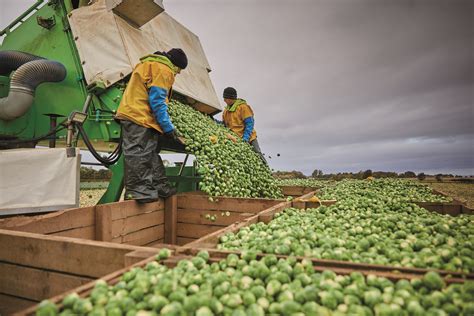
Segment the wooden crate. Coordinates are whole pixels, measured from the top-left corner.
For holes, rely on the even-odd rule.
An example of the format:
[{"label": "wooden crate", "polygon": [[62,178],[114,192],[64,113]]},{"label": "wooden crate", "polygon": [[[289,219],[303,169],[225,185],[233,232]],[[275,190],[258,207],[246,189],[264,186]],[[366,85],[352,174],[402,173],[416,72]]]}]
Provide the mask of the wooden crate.
[{"label": "wooden crate", "polygon": [[[474,213],[474,209],[469,208],[466,204],[461,201],[457,199],[453,198],[453,202],[421,202],[415,201],[414,203],[421,207],[422,207],[430,211],[435,212],[442,214],[447,214],[453,216],[457,216],[462,214],[473,215]],[[432,189],[432,194],[439,195],[443,196],[448,197],[450,196],[438,190]]]},{"label": "wooden crate", "polygon": [[[326,270],[331,270],[338,274],[347,275],[355,271],[361,273],[366,276],[373,275],[380,277],[384,277],[395,282],[402,279],[410,280],[416,278],[420,278],[424,273],[417,271],[403,272],[399,270],[388,270],[387,267],[373,268],[368,265],[358,264],[341,265],[341,262],[332,262],[328,260],[312,260],[314,271],[319,272]],[[59,305],[68,294],[75,292],[81,297],[85,298],[90,294],[95,285],[95,280],[76,288],[50,298],[49,300],[54,303]],[[137,262],[131,266],[114,272],[99,279],[106,281],[110,285],[114,285],[119,282],[123,274],[128,271],[133,267],[143,267],[149,262],[153,261],[154,257],[150,257]],[[161,262],[171,268],[176,266],[180,260],[189,259],[201,250],[199,249],[187,249],[176,251],[174,256]],[[211,250],[209,262],[217,262],[223,259],[230,253],[235,253],[239,254],[239,252],[227,252]],[[449,275],[443,275],[445,282],[448,284],[465,282],[465,279]],[[16,314],[19,315],[34,315],[37,306],[33,306]],[[302,257],[297,257],[297,260],[302,260]]]},{"label": "wooden crate", "polygon": [[[127,254],[135,252],[140,252],[148,257],[152,257],[158,252],[158,248],[142,247],[106,242],[102,242],[66,237],[45,235],[0,229],[0,315],[7,315],[33,305],[44,299],[51,297],[72,289],[127,266],[129,265]],[[168,249],[174,246],[167,246]]]},{"label": "wooden crate", "polygon": [[208,196],[198,192],[196,193],[184,193],[154,203],[140,204],[134,201],[126,201],[88,207],[70,209],[44,215],[28,216],[19,216],[0,219],[0,229],[4,229],[37,233],[46,235],[63,236],[141,246],[148,246],[161,243],[184,245],[223,228],[233,223],[241,221],[277,204],[284,202],[284,200],[238,198],[220,197],[211,202]]},{"label": "wooden crate", "polygon": [[[291,206],[302,209],[309,207],[315,208],[321,205],[332,205],[336,201],[322,201],[321,204],[305,201],[315,194],[311,192],[291,202],[280,203],[257,214],[241,222],[236,223],[225,228],[205,236],[180,248],[179,252],[185,251],[186,254],[193,253],[192,249],[205,249],[212,252],[225,252],[227,251],[217,250],[217,246],[219,242],[220,237],[228,233],[236,233],[242,228],[260,222],[269,223],[274,217],[278,213]],[[430,270],[426,269],[398,267],[360,263],[355,263],[347,261],[312,259],[316,264],[323,266],[341,267],[343,269],[352,269],[357,267],[359,270],[364,269],[368,271],[398,271],[407,274],[424,274]],[[441,270],[436,270],[442,275],[449,275],[455,278],[464,279],[466,278],[474,280],[474,274],[468,274],[460,272]]]}]

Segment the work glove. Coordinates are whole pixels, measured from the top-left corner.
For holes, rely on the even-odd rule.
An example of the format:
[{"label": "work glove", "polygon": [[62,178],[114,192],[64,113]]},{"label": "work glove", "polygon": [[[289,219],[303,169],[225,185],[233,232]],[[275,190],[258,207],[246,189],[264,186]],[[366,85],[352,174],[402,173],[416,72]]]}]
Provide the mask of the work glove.
[{"label": "work glove", "polygon": [[164,136],[175,142],[182,144],[184,144],[183,140],[178,136],[176,131],[175,129],[171,131],[164,134]]}]

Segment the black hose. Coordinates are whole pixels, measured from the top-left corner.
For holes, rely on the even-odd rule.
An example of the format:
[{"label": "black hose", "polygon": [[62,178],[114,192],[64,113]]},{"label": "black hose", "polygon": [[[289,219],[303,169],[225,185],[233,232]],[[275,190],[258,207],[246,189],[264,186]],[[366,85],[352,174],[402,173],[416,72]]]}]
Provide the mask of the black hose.
[{"label": "black hose", "polygon": [[55,61],[45,60],[35,60],[27,63],[19,67],[14,74],[11,80],[11,87],[24,87],[28,88],[33,91],[35,90],[38,85],[44,82],[59,82],[65,79],[67,71],[65,67],[60,63]]},{"label": "black hose", "polygon": [[22,65],[31,61],[44,59],[44,58],[31,54],[23,52],[17,51],[0,51],[0,75],[8,75],[12,71],[18,69]]},{"label": "black hose", "polygon": [[94,157],[94,158],[107,167],[114,164],[118,161],[120,157],[122,152],[121,147],[122,142],[122,138],[120,138],[118,145],[112,153],[107,157],[102,157],[95,149],[89,139],[84,129],[81,125],[78,125],[78,129],[81,135],[86,146],[91,153]]},{"label": "black hose", "polygon": [[48,133],[38,137],[30,139],[18,140],[19,139],[9,140],[0,140],[0,146],[9,146],[18,144],[27,143],[33,142],[36,143],[42,140],[47,139],[51,136],[62,130],[66,128],[65,126],[59,125],[55,128],[55,129],[48,132]]}]

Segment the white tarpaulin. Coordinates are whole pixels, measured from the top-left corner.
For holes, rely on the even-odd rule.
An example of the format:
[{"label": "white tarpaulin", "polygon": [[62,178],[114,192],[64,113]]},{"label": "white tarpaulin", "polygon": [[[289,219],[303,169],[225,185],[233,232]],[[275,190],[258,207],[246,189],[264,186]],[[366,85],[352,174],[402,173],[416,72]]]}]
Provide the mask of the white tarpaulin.
[{"label": "white tarpaulin", "polygon": [[85,6],[72,11],[69,20],[83,66],[85,77],[88,84],[97,81],[101,81],[108,87],[131,73],[141,57],[156,51],[166,51],[174,47],[182,48],[188,56],[188,67],[177,76],[173,89],[178,92],[196,101],[195,107],[209,113],[218,111],[222,109],[209,76],[210,67],[200,43],[199,38],[165,12],[160,14],[138,29],[132,26],[111,11],[107,11],[104,0],[100,0],[89,6]]},{"label": "white tarpaulin", "polygon": [[24,149],[4,150],[0,151],[0,215],[41,212],[77,207],[79,202],[80,158],[79,149],[72,149],[76,153],[74,157],[68,157],[66,148],[40,148],[38,149]]}]

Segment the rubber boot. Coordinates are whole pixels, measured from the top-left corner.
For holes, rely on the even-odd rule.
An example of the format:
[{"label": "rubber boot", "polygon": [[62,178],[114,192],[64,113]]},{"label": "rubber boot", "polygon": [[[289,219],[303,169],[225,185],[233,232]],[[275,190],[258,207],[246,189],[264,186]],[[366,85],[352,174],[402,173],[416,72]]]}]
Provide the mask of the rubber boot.
[{"label": "rubber boot", "polygon": [[157,167],[156,165],[155,175],[157,183],[158,196],[163,198],[167,198],[177,193],[177,189],[171,185],[171,184],[166,176],[165,168],[162,160],[160,156],[158,154]]}]

